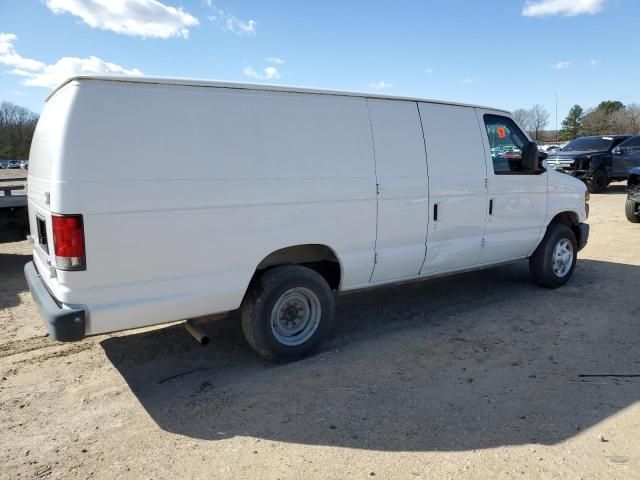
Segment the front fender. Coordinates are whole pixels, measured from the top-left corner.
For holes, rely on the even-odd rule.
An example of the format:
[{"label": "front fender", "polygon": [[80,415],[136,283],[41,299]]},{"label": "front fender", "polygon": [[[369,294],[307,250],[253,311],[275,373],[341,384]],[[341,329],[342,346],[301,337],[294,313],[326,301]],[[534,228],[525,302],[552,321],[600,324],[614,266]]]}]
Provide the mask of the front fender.
[{"label": "front fender", "polygon": [[589,171],[592,172],[600,168],[604,168],[609,177],[611,175],[612,167],[612,156],[609,154],[599,154],[591,156]]},{"label": "front fender", "polygon": [[586,221],[587,217],[587,213],[585,199],[586,186],[583,182],[572,177],[561,173],[550,170],[548,174],[548,205],[545,226],[549,224],[556,215],[564,212],[573,213],[577,223],[582,223]]},{"label": "front fender", "polygon": [[627,185],[628,189],[631,189],[632,187],[636,187],[640,186],[640,167],[635,167],[637,168],[634,168],[629,171],[629,175],[627,181]]}]

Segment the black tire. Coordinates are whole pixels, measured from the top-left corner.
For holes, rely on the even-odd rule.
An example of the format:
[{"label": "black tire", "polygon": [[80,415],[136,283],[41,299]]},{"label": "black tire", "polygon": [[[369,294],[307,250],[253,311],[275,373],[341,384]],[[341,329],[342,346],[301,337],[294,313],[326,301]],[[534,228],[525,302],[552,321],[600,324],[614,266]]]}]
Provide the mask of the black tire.
[{"label": "black tire", "polygon": [[[556,288],[566,284],[572,275],[577,261],[577,242],[574,232],[567,225],[558,224],[549,225],[542,241],[529,260],[530,270],[534,282],[543,287],[548,288]],[[573,253],[569,270],[562,276],[557,275],[554,271],[554,249],[559,242],[564,239],[568,240],[571,244]]]},{"label": "black tire", "polygon": [[588,189],[590,193],[600,193],[604,191],[608,186],[609,180],[606,173],[604,169],[600,168],[593,172],[591,179],[588,184]]},{"label": "black tire", "polygon": [[638,213],[638,208],[639,204],[627,198],[625,206],[625,211],[626,217],[630,223],[640,223],[640,217]]},{"label": "black tire", "polygon": [[[335,306],[333,293],[324,278],[314,270],[302,266],[288,265],[273,268],[265,272],[252,282],[241,308],[242,326],[245,338],[255,351],[264,358],[271,361],[285,362],[300,359],[314,352],[322,343],[330,333],[333,323]],[[293,337],[290,341],[304,340],[301,344],[287,345],[278,339],[278,330],[272,318],[277,303],[288,295],[292,295],[291,291],[302,292],[310,298],[307,304],[309,310],[317,313],[311,316],[318,321],[312,322],[317,327],[305,335],[311,335],[306,339],[302,332],[297,339]]]}]

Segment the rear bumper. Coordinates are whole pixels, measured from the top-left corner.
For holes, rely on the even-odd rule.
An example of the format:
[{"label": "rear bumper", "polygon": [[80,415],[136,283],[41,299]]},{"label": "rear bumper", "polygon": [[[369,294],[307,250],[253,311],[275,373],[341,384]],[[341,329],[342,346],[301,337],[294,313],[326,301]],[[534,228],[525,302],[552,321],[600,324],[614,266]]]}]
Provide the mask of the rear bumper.
[{"label": "rear bumper", "polygon": [[24,270],[28,285],[41,317],[49,333],[55,340],[62,341],[76,341],[85,337],[86,315],[85,310],[63,306],[51,295],[35,267],[32,261],[25,265]]},{"label": "rear bumper", "polygon": [[586,245],[588,241],[589,233],[589,225],[585,223],[580,223],[578,226],[579,230],[578,249],[578,251],[582,250]]}]

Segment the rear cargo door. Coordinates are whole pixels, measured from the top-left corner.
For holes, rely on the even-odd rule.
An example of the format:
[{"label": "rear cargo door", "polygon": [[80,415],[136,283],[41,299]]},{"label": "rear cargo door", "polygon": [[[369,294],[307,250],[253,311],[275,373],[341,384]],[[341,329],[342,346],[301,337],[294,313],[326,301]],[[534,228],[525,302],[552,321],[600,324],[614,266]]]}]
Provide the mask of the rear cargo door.
[{"label": "rear cargo door", "polygon": [[34,242],[34,260],[41,274],[45,270],[50,270],[51,275],[44,275],[43,279],[51,289],[52,287],[51,279],[56,271],[51,267],[53,254],[53,235],[51,222],[52,202],[61,198],[54,190],[62,184],[56,177],[56,173],[62,169],[63,153],[63,147],[65,136],[64,130],[71,108],[75,93],[75,89],[67,87],[59,91],[47,101],[38,121],[31,144],[27,185],[29,220],[31,235]]},{"label": "rear cargo door", "polygon": [[378,215],[375,262],[371,282],[375,283],[415,276],[419,274],[425,255],[428,218],[428,185],[426,155],[418,111],[416,102],[369,99],[368,104],[373,137],[378,195]]}]

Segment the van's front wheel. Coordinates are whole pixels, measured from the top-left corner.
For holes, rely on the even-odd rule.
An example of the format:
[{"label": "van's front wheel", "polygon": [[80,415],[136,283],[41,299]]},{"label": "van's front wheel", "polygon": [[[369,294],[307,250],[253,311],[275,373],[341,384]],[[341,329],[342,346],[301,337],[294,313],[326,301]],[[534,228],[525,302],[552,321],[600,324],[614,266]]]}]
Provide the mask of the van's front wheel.
[{"label": "van's front wheel", "polygon": [[333,294],[324,278],[313,270],[301,266],[289,265],[270,269],[254,280],[243,303],[241,311],[243,332],[250,345],[264,358],[275,361],[290,361],[304,357],[317,349],[330,332],[334,315],[334,301]]},{"label": "van's front wheel", "polygon": [[559,224],[551,224],[548,228],[543,240],[529,260],[530,266],[530,271],[535,282],[539,285],[548,288],[556,288],[567,283],[572,274],[576,264],[577,258],[577,241],[574,233],[569,227]]}]

